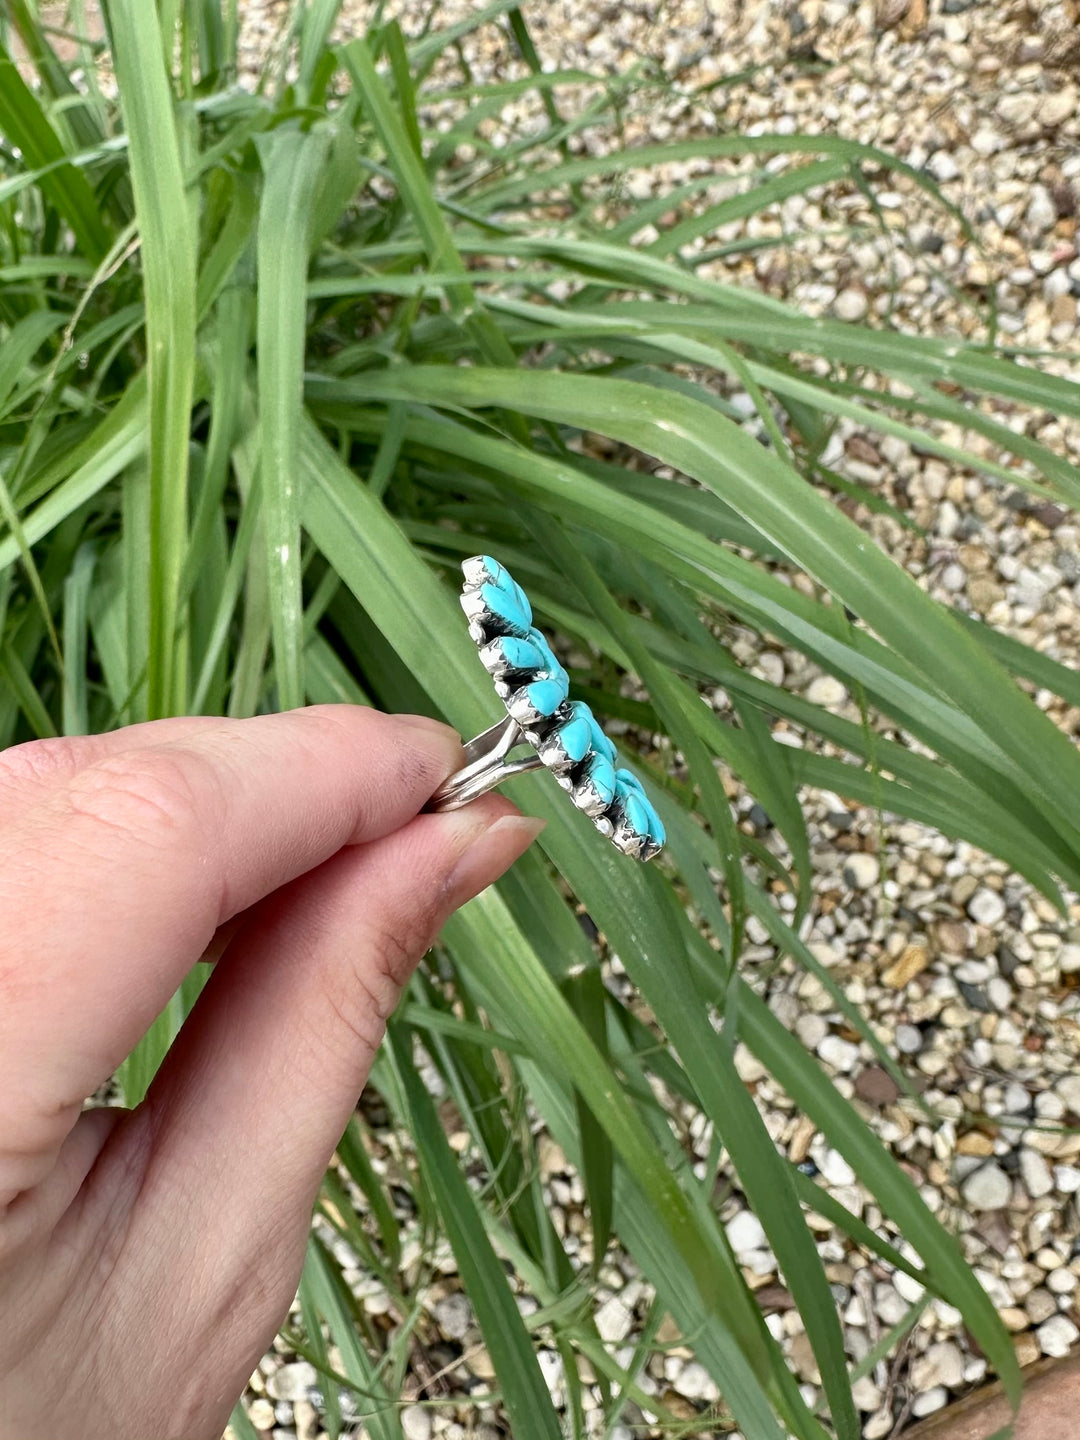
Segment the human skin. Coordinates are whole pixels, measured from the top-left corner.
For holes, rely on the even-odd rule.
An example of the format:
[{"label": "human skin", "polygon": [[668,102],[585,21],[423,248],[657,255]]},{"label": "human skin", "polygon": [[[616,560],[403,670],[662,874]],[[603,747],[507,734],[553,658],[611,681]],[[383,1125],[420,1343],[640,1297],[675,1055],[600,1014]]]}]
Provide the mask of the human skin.
[{"label": "human skin", "polygon": [[[39,1440],[76,1432],[82,1440],[219,1440],[234,1402],[285,1315],[296,1288],[319,1181],[355,1106],[400,989],[450,913],[508,869],[541,828],[494,793],[452,813],[417,813],[438,784],[464,761],[459,735],[437,722],[347,706],[325,706],[247,720],[167,719],[96,737],[31,743],[0,753],[0,1231],[0,1440]],[[84,1100],[114,1071],[200,957],[217,960],[206,987],[142,1104],[135,1109],[83,1109]]]}]

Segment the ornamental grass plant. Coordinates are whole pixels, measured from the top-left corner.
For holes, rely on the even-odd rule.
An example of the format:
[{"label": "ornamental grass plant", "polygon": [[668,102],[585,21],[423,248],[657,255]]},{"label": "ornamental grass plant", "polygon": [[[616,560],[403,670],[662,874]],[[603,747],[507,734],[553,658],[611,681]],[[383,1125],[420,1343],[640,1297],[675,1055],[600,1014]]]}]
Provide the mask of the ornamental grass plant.
[{"label": "ornamental grass plant", "polygon": [[[658,76],[542,71],[523,7],[503,0],[409,40],[378,6],[365,34],[337,36],[338,0],[296,0],[258,87],[238,83],[238,0],[108,0],[103,40],[89,40],[82,0],[68,7],[75,59],[61,60],[32,0],[8,0],[0,67],[0,403],[0,746],[182,713],[245,715],[329,700],[438,714],[468,737],[492,724],[498,709],[455,600],[462,558],[490,552],[520,580],[571,674],[571,693],[620,730],[620,749],[658,804],[669,846],[650,867],[619,857],[543,774],[519,777],[507,793],[549,823],[536,850],[449,923],[394,1019],[370,1085],[397,1139],[388,1162],[360,1110],[327,1176],[289,1342],[319,1370],[332,1438],[359,1414],[372,1440],[401,1440],[400,1393],[436,1256],[448,1247],[479,1322],[514,1440],[585,1435],[584,1374],[596,1377],[606,1437],[635,1402],[667,1433],[695,1433],[637,1384],[669,1314],[722,1396],[700,1426],[757,1440],[858,1440],[852,1385],[900,1342],[933,1297],[955,1306],[1015,1404],[1021,1381],[1008,1334],[949,1231],[812,1056],[770,1010],[740,957],[751,916],[789,964],[810,970],[909,1096],[912,1083],[799,935],[812,896],[806,786],[920,822],[996,855],[1057,904],[1080,883],[1080,761],[1073,746],[1026,694],[1032,686],[1080,702],[1075,674],[929,597],[858,522],[889,502],[835,473],[824,456],[838,421],[909,443],[996,482],[1075,507],[1080,472],[992,409],[1080,416],[1080,388],[994,346],[821,318],[716,276],[720,227],[812,189],[873,186],[898,173],[943,205],[925,174],[840,137],[732,134],[590,154],[580,138]],[[848,1354],[809,1216],[822,1216],[878,1262],[916,1278],[924,1297],[857,1365]],[[821,1386],[800,1388],[728,1244],[716,1198],[735,1185],[759,1218],[814,1349]],[[741,1044],[854,1169],[884,1218],[872,1228],[778,1150],[735,1063]],[[755,675],[732,652],[735,626],[795,648],[845,684],[862,711],[855,723]],[[656,1295],[629,1359],[601,1338],[594,1314],[605,1254],[618,1244]],[[537,1160],[541,1127],[581,1174],[590,1230],[571,1245],[553,1226]],[[137,1104],[201,983],[195,973],[123,1068],[123,1097]],[[517,49],[516,79],[474,81],[460,41],[477,26],[501,27]],[[625,176],[689,157],[707,162],[700,184],[638,204]],[[377,1326],[341,1275],[344,1253],[387,1292],[394,1329]],[[729,799],[737,781],[772,819],[775,845],[737,825]],[[515,99],[533,102],[536,123],[496,146],[488,122]],[[536,1356],[541,1345],[562,1357],[564,1402],[557,1410]],[[749,155],[756,166],[720,200],[703,193]],[[692,1163],[688,1116],[710,1128],[708,1164]],[[469,1142],[451,1149],[440,1106],[452,1102]],[[236,1436],[256,1434],[238,1406]]]}]

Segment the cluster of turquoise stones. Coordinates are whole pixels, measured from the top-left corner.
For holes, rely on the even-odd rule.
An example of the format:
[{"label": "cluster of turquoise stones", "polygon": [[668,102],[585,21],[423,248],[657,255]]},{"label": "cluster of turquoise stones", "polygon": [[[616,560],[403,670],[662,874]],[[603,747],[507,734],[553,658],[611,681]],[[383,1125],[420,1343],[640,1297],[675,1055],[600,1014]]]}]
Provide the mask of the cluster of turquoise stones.
[{"label": "cluster of turquoise stones", "polygon": [[482,661],[506,707],[540,757],[575,803],[623,853],[646,861],[658,853],[666,840],[663,824],[635,774],[619,766],[616,750],[585,703],[568,699],[568,677],[543,634],[534,627],[529,599],[503,566],[489,556],[477,556],[462,563],[465,580],[461,601]]}]

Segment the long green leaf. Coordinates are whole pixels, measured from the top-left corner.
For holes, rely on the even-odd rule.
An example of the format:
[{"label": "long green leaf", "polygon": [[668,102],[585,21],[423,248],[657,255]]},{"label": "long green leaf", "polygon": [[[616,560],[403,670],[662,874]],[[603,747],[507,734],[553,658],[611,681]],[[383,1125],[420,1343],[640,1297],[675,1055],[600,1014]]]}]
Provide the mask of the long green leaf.
[{"label": "long green leaf", "polygon": [[134,0],[111,0],[110,17],[114,42],[113,52],[129,142],[131,174],[140,238],[146,298],[146,315],[151,513],[150,536],[150,647],[148,661],[148,716],[154,718],[174,713],[183,705],[184,689],[177,643],[179,583],[187,528],[188,435],[194,388],[195,330],[195,226],[190,202],[185,190],[178,134],[157,13]]},{"label": "long green leaf", "polygon": [[495,1369],[516,1437],[520,1440],[562,1440],[559,1423],[523,1322],[501,1266],[482,1225],[475,1198],[466,1183],[428,1095],[407,1051],[410,1032],[393,1025],[390,1030],[390,1048],[407,1100],[421,1165],[425,1170],[468,1293],[475,1308]]},{"label": "long green leaf", "polygon": [[86,178],[67,161],[65,148],[43,112],[39,102],[22,78],[11,56],[0,45],[0,131],[12,145],[16,145],[29,166],[45,170],[38,181],[43,194],[54,204],[71,226],[80,249],[95,262],[101,259],[109,245],[110,236]]},{"label": "long green leaf", "polygon": [[264,528],[279,709],[293,709],[304,703],[299,471],[298,452],[305,336],[305,284],[312,203],[330,144],[330,133],[322,129],[308,132],[279,130],[257,142],[265,174],[258,229],[258,381]]}]

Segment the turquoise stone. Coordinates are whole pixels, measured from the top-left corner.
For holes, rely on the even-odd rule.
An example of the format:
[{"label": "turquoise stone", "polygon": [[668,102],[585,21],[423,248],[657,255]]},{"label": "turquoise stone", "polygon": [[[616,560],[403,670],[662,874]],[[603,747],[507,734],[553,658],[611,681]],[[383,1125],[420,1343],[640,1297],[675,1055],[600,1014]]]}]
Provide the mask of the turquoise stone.
[{"label": "turquoise stone", "polygon": [[567,698],[567,685],[558,678],[536,680],[526,687],[529,698],[534,708],[541,716],[550,717]]},{"label": "turquoise stone", "polygon": [[639,834],[649,836],[660,848],[666,842],[666,832],[658,814],[648,797],[639,779],[626,768],[616,770],[617,796],[627,823]]},{"label": "turquoise stone", "polygon": [[507,589],[512,582],[509,574],[499,561],[488,555],[474,556],[463,562],[461,566],[467,585],[475,587],[485,584],[492,584]]},{"label": "turquoise stone", "polygon": [[566,686],[556,679],[538,679],[519,689],[508,704],[509,712],[518,720],[527,723],[543,718],[549,718],[566,699],[567,693]]},{"label": "turquoise stone", "polygon": [[636,776],[626,768],[619,768],[615,771],[620,793],[626,791],[633,791],[641,797],[645,798],[644,788]]},{"label": "turquoise stone", "polygon": [[529,631],[528,639],[544,658],[541,667],[548,676],[565,680],[568,686],[569,681],[566,671],[557,658],[545,636],[535,626]]},{"label": "turquoise stone", "polygon": [[628,793],[623,800],[623,811],[626,821],[637,835],[646,836],[650,829],[650,820],[647,804],[636,793]]},{"label": "turquoise stone", "polygon": [[582,779],[582,785],[591,785],[604,806],[608,806],[615,797],[616,783],[614,766],[606,756],[599,754],[594,754],[587,764]]},{"label": "turquoise stone", "polygon": [[524,591],[503,566],[489,556],[481,557],[482,564],[489,578],[481,584],[481,589],[489,585],[501,591],[516,604],[523,614],[528,617],[528,625],[532,623],[531,605]]},{"label": "turquoise stone", "polygon": [[612,784],[614,784],[614,762],[616,758],[616,750],[614,745],[602,729],[590,710],[586,707],[590,732],[590,745],[595,752],[607,760],[612,771]]},{"label": "turquoise stone", "polygon": [[578,712],[588,709],[583,702],[573,702],[571,707],[572,715],[568,721],[560,726],[552,738],[561,748],[567,760],[574,764],[582,760],[589,750],[591,739],[591,733],[587,717]]},{"label": "turquoise stone", "polygon": [[522,671],[532,674],[544,670],[546,666],[546,657],[542,650],[532,640],[533,631],[528,639],[523,639],[512,636],[502,636],[492,643],[492,647],[502,661],[506,669]]},{"label": "turquoise stone", "polygon": [[496,586],[486,584],[480,587],[480,595],[492,620],[488,622],[489,628],[498,628],[501,633],[508,633],[523,639],[529,635],[532,619],[531,610],[523,595],[524,605],[520,603],[516,596]]}]

